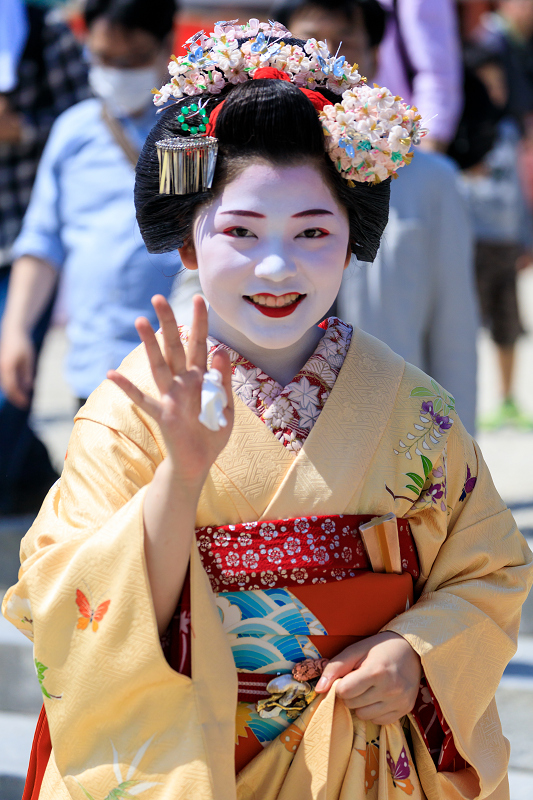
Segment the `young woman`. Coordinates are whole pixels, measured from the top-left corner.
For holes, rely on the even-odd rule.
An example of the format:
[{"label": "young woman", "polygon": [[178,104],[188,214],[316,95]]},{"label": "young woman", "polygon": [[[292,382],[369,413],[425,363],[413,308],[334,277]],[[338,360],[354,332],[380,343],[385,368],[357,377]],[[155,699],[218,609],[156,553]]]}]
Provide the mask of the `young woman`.
[{"label": "young woman", "polygon": [[[185,267],[197,270],[210,310],[196,297],[192,328],[179,328],[164,297],[154,297],[161,333],[140,318],[137,324],[142,343],[96,392],[77,416],[63,474],[23,543],[21,579],[5,596],[3,613],[35,641],[36,666],[45,699],[25,797],[56,798],[313,798],[391,800],[402,798],[507,798],[507,751],[493,697],[515,645],[521,607],[531,575],[531,554],[495,490],[478,450],[455,414],[453,397],[377,340],[327,315],[352,254],[371,261],[387,218],[389,175],[404,161],[419,128],[415,113],[385,91],[366,89],[357,72],[314,40],[298,43],[276,25],[246,24],[219,23],[210,39],[199,33],[187,56],[170,64],[174,79],[155,98],[179,97],[148,138],[137,168],[136,203],[140,228],[151,252],[179,249]],[[207,148],[209,143],[183,141],[204,130],[219,141],[213,187],[179,196],[159,193],[169,180],[165,147]],[[207,367],[220,371],[227,403],[209,428],[199,419]],[[360,525],[387,513],[373,548],[371,532]],[[181,179],[179,156],[170,169],[174,183]]]}]

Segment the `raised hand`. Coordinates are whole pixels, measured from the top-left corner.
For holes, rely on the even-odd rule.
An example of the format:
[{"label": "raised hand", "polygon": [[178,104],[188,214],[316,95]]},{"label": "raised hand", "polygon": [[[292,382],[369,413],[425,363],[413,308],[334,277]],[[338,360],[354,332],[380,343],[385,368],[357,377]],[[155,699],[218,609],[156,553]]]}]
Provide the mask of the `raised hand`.
[{"label": "raised hand", "polygon": [[201,408],[201,390],[203,375],[207,368],[207,309],[201,296],[193,297],[194,311],[187,352],[182,345],[177,324],[171,307],[163,296],[157,295],[151,299],[162,330],[164,353],[148,320],[142,317],[137,319],[136,328],[145,346],[154,380],[160,394],[159,400],[144,393],[127,378],[117,371],[110,371],[107,376],[127,394],[129,398],[158,423],[167,446],[168,458],[182,485],[194,487],[203,484],[209,469],[229,439],[233,422],[233,408],[231,388],[231,370],[228,356],[224,352],[215,354],[212,366],[221,372],[228,400],[228,406],[224,413],[229,425],[215,432],[209,430],[198,421]]},{"label": "raised hand", "polygon": [[162,329],[164,352],[162,352],[153,330],[146,318],[137,319],[136,327],[145,346],[151,369],[160,397],[154,398],[144,393],[122,374],[111,370],[107,377],[123,390],[129,398],[158,423],[166,444],[167,456],[158,466],[144,497],[143,510],[145,555],[155,616],[160,635],[165,631],[176,609],[187,571],[196,524],[197,508],[202,488],[211,466],[228,441],[233,423],[230,362],[226,353],[215,353],[212,366],[221,373],[228,401],[225,413],[228,425],[217,431],[208,430],[198,419],[201,408],[201,388],[207,360],[207,311],[203,300],[199,295],[193,299],[194,313],[187,352],[183,348],[174,314],[164,297],[157,295],[152,300]]},{"label": "raised hand", "polygon": [[393,723],[411,711],[415,703],[422,674],[421,659],[408,642],[400,635],[390,632],[383,632],[351,645],[334,658],[329,661],[316,688],[319,693],[326,692],[336,678],[341,678],[336,687],[337,695],[342,698],[347,706],[355,710],[358,717],[363,720],[368,720],[380,725]]}]

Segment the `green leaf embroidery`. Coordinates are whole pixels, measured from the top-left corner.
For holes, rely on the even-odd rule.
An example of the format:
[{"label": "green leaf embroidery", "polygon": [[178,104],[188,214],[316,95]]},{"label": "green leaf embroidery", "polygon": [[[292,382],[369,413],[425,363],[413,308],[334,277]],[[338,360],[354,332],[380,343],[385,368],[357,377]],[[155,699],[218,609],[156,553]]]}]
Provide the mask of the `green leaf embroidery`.
[{"label": "green leaf embroidery", "polygon": [[421,488],[423,487],[425,481],[419,475],[415,473],[410,472],[405,474],[408,477]]},{"label": "green leaf embroidery", "polygon": [[130,793],[126,790],[138,784],[140,782],[137,780],[130,780],[123,782],[117,787],[109,792],[109,793],[105,800],[130,800],[134,800],[134,795]]},{"label": "green leaf embroidery", "polygon": [[405,488],[411,490],[409,491],[413,491],[417,496],[420,494],[420,488],[415,487],[415,486],[407,484]]},{"label": "green leaf embroidery", "polygon": [[427,479],[428,478],[430,474],[433,467],[432,463],[426,456],[422,455],[421,457],[425,475]]},{"label": "green leaf embroidery", "polygon": [[80,787],[86,796],[89,800],[94,800],[93,796],[78,782],[77,782]]},{"label": "green leaf embroidery", "polygon": [[[109,792],[105,799],[106,800],[134,800],[136,796],[126,791],[141,782],[138,780],[128,780],[123,782]],[[95,798],[87,791],[83,785],[77,782],[80,787],[88,799],[89,800],[95,800]]]},{"label": "green leaf embroidery", "polygon": [[62,695],[58,696],[50,694],[44,686],[43,682],[45,678],[44,672],[48,670],[48,667],[43,664],[35,659],[35,665],[37,673],[37,677],[39,682],[42,693],[46,698],[51,699],[61,699]]},{"label": "green leaf embroidery", "polygon": [[411,391],[410,396],[413,397],[430,397],[434,396],[433,392],[432,392],[425,387],[416,387]]}]

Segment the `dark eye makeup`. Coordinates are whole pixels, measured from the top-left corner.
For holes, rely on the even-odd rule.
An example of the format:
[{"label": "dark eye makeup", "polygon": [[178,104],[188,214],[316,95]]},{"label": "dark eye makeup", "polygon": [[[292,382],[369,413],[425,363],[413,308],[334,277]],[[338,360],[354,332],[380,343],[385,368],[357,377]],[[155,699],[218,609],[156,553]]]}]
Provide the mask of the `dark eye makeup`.
[{"label": "dark eye makeup", "polygon": [[250,238],[256,236],[250,230],[244,227],[238,226],[234,226],[228,228],[223,231],[224,234],[231,236],[234,238]]},{"label": "dark eye makeup", "polygon": [[318,238],[322,238],[330,234],[327,230],[319,228],[308,228],[299,234],[297,238],[305,238],[309,239]]}]

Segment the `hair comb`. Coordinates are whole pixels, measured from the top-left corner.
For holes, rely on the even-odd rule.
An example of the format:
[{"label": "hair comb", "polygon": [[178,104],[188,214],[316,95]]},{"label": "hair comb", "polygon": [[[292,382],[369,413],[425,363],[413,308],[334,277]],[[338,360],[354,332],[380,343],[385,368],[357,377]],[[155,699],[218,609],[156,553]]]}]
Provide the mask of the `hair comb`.
[{"label": "hair comb", "polygon": [[216,138],[208,136],[192,136],[190,137],[173,137],[156,142],[159,164],[159,174],[160,178],[159,193],[182,195],[204,191],[211,188],[214,176],[218,149],[218,142]]}]

